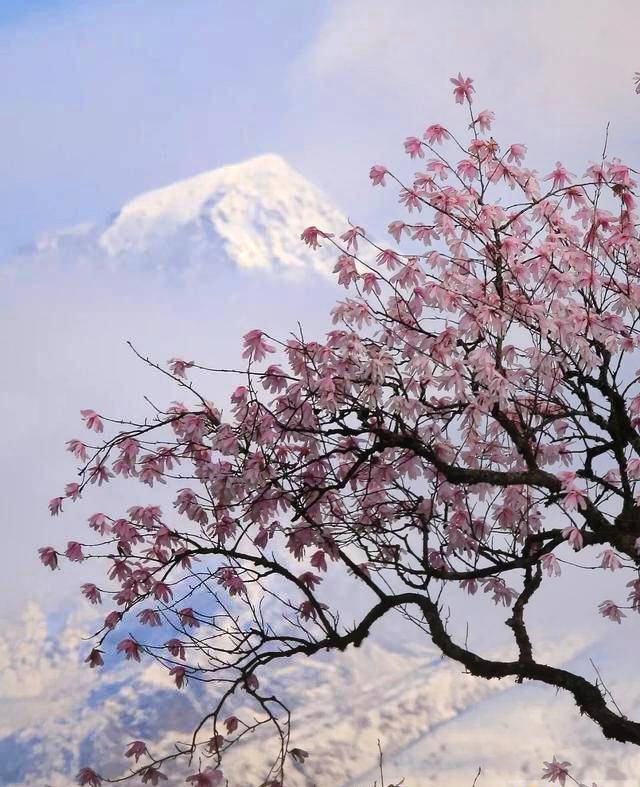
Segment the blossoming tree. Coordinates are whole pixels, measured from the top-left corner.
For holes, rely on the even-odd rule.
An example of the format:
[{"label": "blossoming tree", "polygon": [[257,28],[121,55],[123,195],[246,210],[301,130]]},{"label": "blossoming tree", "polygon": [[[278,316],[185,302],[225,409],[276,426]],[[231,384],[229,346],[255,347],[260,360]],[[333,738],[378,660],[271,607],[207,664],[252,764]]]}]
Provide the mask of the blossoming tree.
[{"label": "blossoming tree", "polygon": [[[136,775],[144,783],[159,784],[170,761],[186,761],[187,783],[207,787],[222,782],[226,751],[258,726],[273,725],[277,745],[264,784],[283,785],[288,754],[302,763],[307,752],[290,744],[289,710],[268,687],[271,667],[285,658],[360,645],[377,621],[396,609],[421,628],[441,652],[478,678],[540,682],[567,692],[607,738],[640,745],[640,723],[621,715],[599,683],[539,659],[527,619],[527,605],[543,585],[556,582],[561,595],[563,554],[622,576],[617,596],[601,602],[599,612],[615,624],[640,607],[640,377],[633,362],[640,343],[640,244],[637,228],[634,170],[605,154],[578,179],[559,163],[541,179],[524,165],[525,145],[500,146],[489,134],[494,113],[473,110],[474,82],[460,76],[453,81],[455,98],[468,115],[470,142],[437,123],[404,143],[407,154],[421,167],[412,182],[404,183],[383,165],[370,169],[374,186],[397,185],[405,217],[389,223],[389,248],[357,225],[336,236],[312,226],[301,234],[309,246],[334,245],[338,283],[350,293],[332,309],[333,326],[322,341],[310,341],[301,333],[283,342],[256,329],[244,336],[245,382],[232,393],[229,409],[219,409],[188,381],[196,363],[173,358],[166,371],[185,396],[142,423],[113,421],[88,409],[81,416],[98,441],[70,440],[68,448],[81,464],[79,479],[49,503],[53,516],[68,502],[117,476],[132,479],[139,495],[120,511],[90,516],[93,541],[40,549],[42,563],[55,570],[60,560],[94,560],[108,576],[82,588],[87,599],[110,607],[86,660],[91,668],[101,666],[106,652],[134,661],[153,658],[168,670],[180,690],[197,681],[213,682],[218,700],[187,742],[157,757],[145,741],[133,741],[125,752],[132,767],[123,777],[83,768],[78,782],[94,786]],[[450,585],[472,597],[479,591],[489,594],[513,635],[513,654],[501,660],[475,651],[452,633],[442,600]],[[322,590],[339,572],[371,598],[367,612],[349,626]],[[159,484],[173,491],[173,510],[146,502],[147,491]],[[544,777],[564,785],[570,764],[555,759],[545,765]],[[241,691],[256,711],[244,719],[228,710]]]}]

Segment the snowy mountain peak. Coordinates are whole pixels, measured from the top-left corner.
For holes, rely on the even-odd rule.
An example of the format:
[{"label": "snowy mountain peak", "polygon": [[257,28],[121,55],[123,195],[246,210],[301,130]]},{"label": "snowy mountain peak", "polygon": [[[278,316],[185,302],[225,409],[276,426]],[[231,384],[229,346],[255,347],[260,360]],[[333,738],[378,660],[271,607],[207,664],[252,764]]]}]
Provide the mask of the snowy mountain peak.
[{"label": "snowy mountain peak", "polygon": [[273,272],[317,271],[325,274],[330,270],[332,256],[329,249],[312,253],[300,240],[301,231],[311,223],[334,232],[345,226],[344,218],[317,189],[278,155],[268,153],[237,164],[221,167],[142,194],[129,201],[105,224],[90,224],[56,233],[40,240],[26,252],[29,257],[44,261],[51,258],[80,261],[85,265],[95,263],[118,268],[123,267],[147,268],[175,272],[183,278],[192,278],[199,273],[218,272],[222,268],[260,269]]},{"label": "snowy mountain peak", "polygon": [[260,199],[267,195],[271,186],[279,190],[292,184],[304,189],[310,186],[280,156],[268,154],[250,159],[244,162],[211,170],[161,188],[144,193],[128,202],[118,213],[103,237],[104,244],[108,246],[126,231],[127,225],[150,226],[163,221],[168,221],[171,227],[200,219],[213,204],[231,193],[243,193]]}]

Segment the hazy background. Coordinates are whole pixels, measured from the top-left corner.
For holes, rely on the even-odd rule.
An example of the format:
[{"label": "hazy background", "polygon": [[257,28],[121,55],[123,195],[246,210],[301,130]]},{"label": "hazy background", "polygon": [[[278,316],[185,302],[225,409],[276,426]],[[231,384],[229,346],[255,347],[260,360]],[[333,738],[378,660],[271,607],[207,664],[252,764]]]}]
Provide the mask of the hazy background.
[{"label": "hazy background", "polygon": [[[353,220],[380,232],[396,214],[392,189],[372,191],[367,177],[370,164],[380,162],[410,175],[417,167],[403,155],[402,141],[436,121],[464,131],[464,115],[452,100],[449,77],[459,70],[476,78],[476,106],[496,111],[494,134],[502,143],[527,142],[532,164],[547,169],[559,158],[576,172],[601,153],[605,127],[610,122],[609,152],[637,161],[639,101],[631,77],[639,67],[637,52],[640,6],[632,0],[617,0],[606,13],[602,2],[384,2],[379,0],[303,3],[287,0],[244,2],[137,0],[126,2],[3,2],[0,9],[0,205],[0,259],[45,233],[106,216],[139,192],[264,152],[280,153]],[[274,309],[256,279],[233,292],[236,299],[253,298],[256,304],[244,309],[208,288],[188,292],[126,273],[103,280],[91,270],[81,277],[64,269],[1,279],[0,343],[5,411],[3,465],[4,528],[13,559],[0,581],[3,607],[10,609],[32,590],[51,599],[51,585],[62,586],[36,569],[34,548],[51,540],[45,504],[66,480],[71,466],[61,452],[64,441],[78,432],[77,409],[111,405],[124,414],[146,392],[149,376],[125,349],[124,340],[134,339],[161,361],[180,353],[214,365],[235,360],[242,332],[268,318],[270,328],[286,333],[299,317],[323,327],[329,296],[319,303],[312,293],[283,296],[290,306]]]},{"label": "hazy background", "polygon": [[[371,189],[368,179],[370,164],[381,163],[410,175],[418,168],[403,155],[402,141],[435,121],[463,132],[467,116],[453,103],[449,78],[459,71],[476,79],[476,107],[495,110],[494,136],[502,143],[525,142],[530,150],[529,163],[546,173],[559,158],[575,173],[600,155],[608,122],[610,154],[638,162],[640,99],[633,91],[632,75],[640,69],[638,1],[466,1],[343,0],[339,2],[174,0],[77,0],[4,0],[0,5],[0,397],[3,416],[3,449],[0,453],[0,492],[5,563],[0,574],[0,613],[6,638],[0,641],[0,698],[14,695],[25,676],[8,657],[14,629],[31,637],[20,657],[46,676],[39,658],[47,627],[33,605],[21,619],[26,603],[34,600],[48,613],[56,612],[92,569],[74,565],[53,576],[38,564],[36,548],[44,544],[62,545],[85,525],[75,514],[51,520],[46,504],[73,476],[74,463],[64,451],[65,440],[83,434],[78,411],[86,406],[118,416],[146,411],[142,395],[151,392],[166,402],[175,396],[125,348],[127,338],[162,362],[176,354],[215,366],[235,363],[242,333],[259,325],[284,335],[302,318],[309,334],[324,331],[333,290],[315,280],[284,284],[256,273],[238,278],[234,289],[220,289],[215,282],[194,289],[129,270],[116,276],[93,270],[29,269],[6,276],[1,265],[20,247],[52,231],[107,216],[140,192],[265,152],[279,153],[354,221],[379,232],[396,216],[394,192]],[[592,589],[582,600],[583,587],[562,599],[572,614],[586,604],[592,633],[611,630],[595,614],[595,603],[604,596]],[[216,382],[209,397],[220,399],[229,383]],[[87,513],[108,505],[90,502]],[[100,498],[105,502],[117,493],[108,489]]]}]

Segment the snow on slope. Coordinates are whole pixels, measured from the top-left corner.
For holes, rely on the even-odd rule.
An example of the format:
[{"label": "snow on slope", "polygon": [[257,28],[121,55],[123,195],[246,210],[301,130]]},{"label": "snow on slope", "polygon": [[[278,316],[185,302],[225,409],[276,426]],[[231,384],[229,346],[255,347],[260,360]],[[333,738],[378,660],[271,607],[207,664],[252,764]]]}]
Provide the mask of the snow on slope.
[{"label": "snow on slope", "polygon": [[[118,774],[122,767],[122,746],[129,740],[141,737],[154,743],[154,750],[169,749],[176,737],[183,738],[210,706],[216,688],[191,685],[187,691],[177,692],[163,670],[152,664],[137,670],[121,664],[95,673],[79,663],[73,649],[78,647],[82,620],[73,615],[57,634],[50,632],[40,610],[30,607],[20,639],[11,651],[9,638],[0,639],[0,693],[4,722],[0,722],[0,784],[4,786],[46,783],[56,787],[70,787],[80,764],[93,763],[106,773]],[[301,658],[283,663],[271,677],[261,676],[263,683],[284,699],[294,715],[293,742],[312,753],[305,769],[292,770],[291,787],[332,784],[337,786],[368,771],[376,759],[376,740],[381,737],[389,754],[463,712],[502,687],[464,678],[457,667],[440,659],[427,641],[396,638],[394,646],[374,640],[340,654],[323,654],[311,659]],[[233,785],[257,785],[264,775],[265,752],[275,744],[258,736],[236,750],[226,769]],[[235,711],[241,718],[250,714],[240,707]],[[26,671],[37,676],[34,682],[26,680]]]},{"label": "snow on slope", "polygon": [[300,241],[300,234],[305,227],[313,224],[331,231],[344,229],[345,219],[316,188],[277,155],[269,154],[256,157],[239,164],[222,167],[143,194],[129,201],[105,224],[85,224],[43,237],[12,261],[22,265],[26,262],[100,264],[116,269],[131,267],[173,272],[186,281],[206,272],[218,274],[227,267],[295,275],[311,270],[326,274],[331,270],[331,255],[328,248],[317,253],[310,250]]},{"label": "snow on slope", "polygon": [[[392,637],[375,637],[358,649],[283,662],[271,677],[262,676],[263,684],[284,699],[294,714],[292,744],[307,749],[311,755],[304,768],[290,767],[289,787],[371,787],[379,777],[376,766],[378,738],[384,747],[387,781],[396,784],[404,775],[406,787],[470,787],[479,766],[484,770],[477,787],[541,787],[540,762],[555,752],[579,764],[586,783],[596,780],[601,787],[631,785],[640,765],[640,754],[605,740],[591,722],[580,717],[567,696],[533,686],[515,686],[511,681],[487,682],[463,674],[458,666],[440,658],[426,638],[405,632]],[[173,740],[181,739],[210,708],[216,689],[191,684],[185,692],[176,690],[163,670],[149,662],[136,669],[119,663],[95,674],[74,657],[82,630],[88,628],[88,617],[73,615],[53,632],[38,609],[30,608],[20,638],[0,637],[0,785],[18,787],[46,784],[56,787],[70,787],[80,765],[89,762],[114,775],[121,772],[123,744],[138,737],[153,743],[154,751],[170,750]],[[577,638],[556,648],[552,661],[588,670],[588,656],[593,656],[613,693],[630,716],[638,716],[640,693],[634,685],[634,665],[628,655],[636,634],[631,626],[616,648],[599,641],[582,648]],[[258,734],[233,751],[225,769],[233,787],[256,787],[264,774],[265,740]],[[235,714],[249,717],[249,711],[239,704]],[[175,773],[169,783],[183,783]]]}]

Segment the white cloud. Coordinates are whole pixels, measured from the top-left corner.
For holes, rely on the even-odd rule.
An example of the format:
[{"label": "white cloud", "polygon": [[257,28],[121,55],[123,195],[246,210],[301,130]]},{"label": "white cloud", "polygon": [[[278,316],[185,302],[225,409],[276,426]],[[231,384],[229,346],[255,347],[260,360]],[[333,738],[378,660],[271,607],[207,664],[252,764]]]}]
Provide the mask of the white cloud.
[{"label": "white cloud", "polygon": [[353,220],[384,222],[393,218],[390,197],[371,191],[367,176],[369,165],[381,162],[395,169],[407,167],[401,143],[408,134],[420,134],[431,122],[440,122],[462,133],[467,125],[466,111],[454,104],[449,79],[460,71],[476,80],[478,107],[496,111],[495,137],[502,143],[523,142],[530,146],[530,165],[547,170],[559,158],[580,171],[589,160],[600,157],[606,124],[611,121],[610,153],[632,159],[636,153],[636,131],[640,118],[640,98],[634,92],[632,78],[640,66],[636,37],[640,24],[640,5],[633,0],[622,0],[608,6],[597,0],[541,0],[537,2],[449,0],[445,2],[401,0],[343,0],[331,4],[331,10],[312,44],[290,69],[291,90],[296,99],[287,119],[296,129],[305,115],[316,118],[296,152],[300,165],[316,182],[337,196]]},{"label": "white cloud", "polygon": [[346,92],[356,88],[379,95],[382,109],[393,111],[394,98],[410,99],[419,107],[430,104],[448,83],[443,82],[460,70],[478,79],[484,100],[507,100],[511,107],[494,106],[496,110],[527,111],[524,117],[541,113],[540,120],[548,120],[555,109],[567,115],[594,118],[603,109],[617,117],[637,112],[631,77],[639,66],[635,40],[640,22],[640,7],[632,0],[620,0],[608,14],[598,0],[578,0],[527,2],[505,2],[501,0],[473,3],[462,0],[417,3],[403,0],[390,4],[380,0],[349,0],[337,3],[303,59],[306,79],[339,79]]}]

